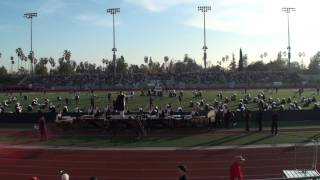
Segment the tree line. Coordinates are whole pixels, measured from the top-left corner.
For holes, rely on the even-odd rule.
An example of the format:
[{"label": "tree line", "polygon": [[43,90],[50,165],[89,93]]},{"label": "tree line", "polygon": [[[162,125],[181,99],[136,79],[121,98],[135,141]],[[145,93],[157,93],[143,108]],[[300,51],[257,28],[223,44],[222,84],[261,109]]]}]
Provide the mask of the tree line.
[{"label": "tree line", "polygon": [[[4,66],[0,67],[0,76],[4,76],[10,74],[27,74],[31,72],[37,75],[60,74],[64,75],[88,73],[111,73],[116,69],[117,74],[132,73],[141,73],[145,74],[156,73],[164,73],[177,74],[187,72],[201,72],[208,71],[206,72],[227,71],[288,71],[288,64],[285,52],[279,52],[274,60],[270,60],[267,64],[263,61],[269,56],[266,52],[260,55],[260,59],[249,64],[248,63],[248,56],[242,52],[242,49],[239,50],[239,57],[237,60],[233,52],[230,59],[229,55],[222,57],[221,61],[217,61],[217,65],[209,65],[206,70],[187,54],[184,55],[183,59],[179,60],[170,59],[168,56],[165,56],[162,61],[154,61],[152,57],[146,56],[144,58],[144,63],[139,65],[135,64],[128,64],[123,56],[118,57],[115,62],[104,58],[101,65],[87,61],[82,61],[78,63],[74,60],[72,60],[72,54],[70,50],[64,50],[61,57],[56,60],[51,57],[33,58],[32,54],[26,56],[21,48],[16,48],[16,58],[12,56],[10,57],[11,65],[10,73]],[[290,72],[309,73],[320,73],[320,50],[311,58],[308,67],[306,67],[301,63],[296,62],[291,62],[290,67]],[[12,70],[16,63],[17,71]],[[0,59],[2,58],[2,54],[0,52]]]}]

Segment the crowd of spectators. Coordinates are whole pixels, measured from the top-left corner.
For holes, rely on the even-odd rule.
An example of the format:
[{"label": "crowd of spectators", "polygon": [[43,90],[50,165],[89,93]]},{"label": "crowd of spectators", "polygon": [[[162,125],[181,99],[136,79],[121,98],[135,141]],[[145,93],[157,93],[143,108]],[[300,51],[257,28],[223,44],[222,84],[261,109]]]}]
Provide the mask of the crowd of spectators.
[{"label": "crowd of spectators", "polygon": [[116,76],[107,73],[91,74],[56,75],[34,76],[29,78],[23,82],[24,85],[28,85],[32,84],[33,87],[44,88],[78,88],[82,89],[87,88],[127,88],[125,87],[139,89],[139,88],[148,86],[148,84],[157,82],[164,87],[173,88],[178,88],[178,86],[182,86],[186,88],[194,88],[207,86],[208,88],[216,86],[233,84],[235,86],[248,86],[256,84],[271,84],[274,82],[278,82],[292,84],[296,84],[301,82],[299,75],[295,73],[279,72],[271,72],[267,71],[259,72],[230,72],[218,71],[220,72],[196,73],[170,74],[171,73],[153,74],[133,74],[129,73],[125,74],[120,74]]}]

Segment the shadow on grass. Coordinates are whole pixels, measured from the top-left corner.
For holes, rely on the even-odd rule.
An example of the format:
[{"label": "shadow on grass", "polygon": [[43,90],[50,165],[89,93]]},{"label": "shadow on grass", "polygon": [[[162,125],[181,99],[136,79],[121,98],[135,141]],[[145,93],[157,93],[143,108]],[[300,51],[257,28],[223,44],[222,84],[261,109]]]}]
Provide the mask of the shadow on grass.
[{"label": "shadow on grass", "polygon": [[136,137],[132,136],[117,137],[112,139],[112,142],[110,138],[111,137],[103,136],[92,136],[88,137],[84,136],[79,137],[79,136],[75,137],[71,136],[61,136],[50,139],[48,142],[44,143],[47,145],[66,146],[79,146],[110,147],[133,146],[137,146],[137,147],[145,145],[150,146],[162,146],[157,144],[167,143],[171,141],[177,141],[184,138],[187,138],[188,136],[163,137],[146,137],[142,139],[136,139]]},{"label": "shadow on grass", "polygon": [[110,138],[109,141],[112,146],[144,146],[142,145],[152,146],[152,144],[155,144],[155,146],[162,146],[160,145],[156,145],[159,143],[167,143],[171,141],[176,141],[185,138],[189,136],[175,136],[171,137],[146,137],[142,139],[137,139],[133,137],[125,137],[127,138],[121,137],[117,137],[117,138],[110,141]]},{"label": "shadow on grass", "polygon": [[274,136],[272,135],[267,135],[258,139],[253,140],[243,144],[242,146],[255,144],[259,142],[263,141],[272,137]]},{"label": "shadow on grass", "polygon": [[195,144],[191,146],[188,147],[206,146],[215,146],[222,145],[226,143],[238,140],[242,138],[244,138],[252,135],[252,133],[245,133],[247,134],[238,135],[240,136],[232,135],[231,135],[217,139],[215,139],[211,141],[203,143]]}]

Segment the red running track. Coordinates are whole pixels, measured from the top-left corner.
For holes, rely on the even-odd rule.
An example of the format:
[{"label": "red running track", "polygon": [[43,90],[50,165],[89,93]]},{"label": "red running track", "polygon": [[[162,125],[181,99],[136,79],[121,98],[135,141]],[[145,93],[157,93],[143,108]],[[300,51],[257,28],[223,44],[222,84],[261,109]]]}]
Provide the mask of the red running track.
[{"label": "red running track", "polygon": [[[245,179],[281,177],[283,169],[294,169],[294,148],[288,147],[286,148],[229,149],[219,150],[155,150],[157,151],[135,150],[67,150],[37,149],[20,149],[6,148],[0,149],[0,179],[21,180],[27,180],[32,176],[37,176],[42,180],[57,180],[59,170],[63,169],[70,173],[71,180],[88,180],[90,176],[96,176],[101,180],[172,180],[177,179],[177,165],[182,164],[187,166],[190,179],[195,180],[213,180],[228,179],[228,170],[234,156],[241,154],[247,159],[244,166]],[[298,152],[298,157],[296,161],[299,165],[298,167],[309,168],[312,162],[312,147],[306,147]]]}]

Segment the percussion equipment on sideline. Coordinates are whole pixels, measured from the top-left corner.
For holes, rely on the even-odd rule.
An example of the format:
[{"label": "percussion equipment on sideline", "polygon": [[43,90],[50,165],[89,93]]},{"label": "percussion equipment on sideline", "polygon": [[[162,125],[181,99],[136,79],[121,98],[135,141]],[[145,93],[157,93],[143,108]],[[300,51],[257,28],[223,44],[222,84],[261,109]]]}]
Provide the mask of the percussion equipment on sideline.
[{"label": "percussion equipment on sideline", "polygon": [[208,112],[207,117],[210,121],[211,122],[215,122],[216,112],[213,110],[212,110]]}]

